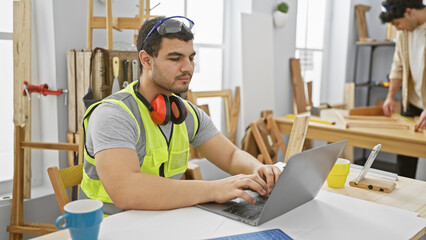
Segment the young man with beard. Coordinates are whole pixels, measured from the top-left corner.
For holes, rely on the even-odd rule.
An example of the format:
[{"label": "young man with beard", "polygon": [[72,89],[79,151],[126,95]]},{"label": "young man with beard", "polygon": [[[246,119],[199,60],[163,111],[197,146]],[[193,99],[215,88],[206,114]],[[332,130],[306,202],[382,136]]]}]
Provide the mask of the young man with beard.
[{"label": "young man with beard", "polygon": [[[168,18],[159,17],[145,21],[140,29],[137,44],[142,71],[139,81],[131,84],[126,88],[91,106],[86,112],[84,121],[85,133],[85,158],[83,178],[80,194],[81,198],[89,198],[101,200],[104,204],[104,213],[113,214],[126,209],[138,209],[153,210],[178,208],[213,201],[222,203],[240,197],[254,204],[255,200],[243,190],[253,190],[264,196],[268,196],[279,176],[280,170],[273,166],[263,165],[246,152],[240,150],[217,130],[208,116],[201,110],[190,103],[175,95],[187,91],[194,71],[194,58],[196,54],[193,47],[192,21],[184,17],[176,16]],[[213,181],[179,180],[186,169],[189,155],[189,143],[210,161],[233,176],[224,179]]]}]

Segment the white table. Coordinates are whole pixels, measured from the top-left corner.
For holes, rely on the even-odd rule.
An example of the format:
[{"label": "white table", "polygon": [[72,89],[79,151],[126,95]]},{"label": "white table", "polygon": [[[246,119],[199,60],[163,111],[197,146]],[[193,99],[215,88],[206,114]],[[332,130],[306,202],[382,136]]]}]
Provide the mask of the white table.
[{"label": "white table", "polygon": [[[128,211],[105,218],[101,226],[99,240],[120,239],[203,239],[271,229],[279,228],[293,238],[300,239],[409,239],[415,236],[419,238],[419,232],[424,232],[426,225],[426,219],[418,217],[417,213],[324,191],[320,191],[317,197],[313,200],[281,216],[255,227],[220,216],[195,207],[191,207],[167,211]],[[59,239],[59,232],[40,237],[40,239]],[[63,236],[68,233],[62,232]],[[52,238],[43,238],[48,236]]]}]

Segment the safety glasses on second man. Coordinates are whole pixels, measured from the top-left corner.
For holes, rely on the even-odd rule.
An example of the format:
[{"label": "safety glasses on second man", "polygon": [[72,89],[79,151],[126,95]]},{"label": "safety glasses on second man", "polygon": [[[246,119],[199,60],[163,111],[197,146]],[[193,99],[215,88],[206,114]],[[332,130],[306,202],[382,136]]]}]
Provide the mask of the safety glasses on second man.
[{"label": "safety glasses on second man", "polygon": [[[140,49],[144,49],[144,46],[148,38],[152,35],[155,30],[161,35],[163,35],[169,33],[176,33],[182,31],[182,28],[184,28],[188,31],[191,31],[192,27],[193,27],[194,23],[193,21],[183,16],[172,16],[160,20],[150,31],[147,35],[142,44],[142,48]],[[173,21],[167,21],[171,19],[173,19]]]}]

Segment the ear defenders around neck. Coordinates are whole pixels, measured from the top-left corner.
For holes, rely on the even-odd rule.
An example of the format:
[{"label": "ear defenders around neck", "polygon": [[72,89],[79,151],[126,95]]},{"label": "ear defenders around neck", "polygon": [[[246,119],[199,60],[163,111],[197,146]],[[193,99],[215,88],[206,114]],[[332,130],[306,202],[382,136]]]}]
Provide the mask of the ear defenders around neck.
[{"label": "ear defenders around neck", "polygon": [[186,118],[188,114],[188,110],[185,104],[179,97],[172,95],[169,98],[170,102],[171,116],[171,121],[175,124],[179,124],[183,122]]},{"label": "ear defenders around neck", "polygon": [[153,101],[150,104],[143,95],[139,93],[138,89],[139,81],[137,85],[136,83],[134,89],[136,95],[144,104],[150,112],[151,119],[158,125],[166,125],[170,121],[175,124],[181,124],[186,118],[188,114],[188,110],[184,102],[178,97],[173,95],[169,97],[165,95],[161,94],[155,97]]}]

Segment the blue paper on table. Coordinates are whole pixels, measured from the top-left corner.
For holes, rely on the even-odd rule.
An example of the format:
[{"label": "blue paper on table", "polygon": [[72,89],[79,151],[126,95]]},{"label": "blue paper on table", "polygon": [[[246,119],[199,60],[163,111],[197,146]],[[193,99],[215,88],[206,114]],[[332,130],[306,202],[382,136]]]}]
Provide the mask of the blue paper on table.
[{"label": "blue paper on table", "polygon": [[257,240],[261,239],[276,240],[292,240],[292,238],[290,237],[281,230],[279,229],[271,229],[269,230],[261,231],[243,234],[241,234],[230,236],[222,237],[211,239],[212,240],[240,240],[238,239],[245,240]]}]

